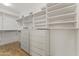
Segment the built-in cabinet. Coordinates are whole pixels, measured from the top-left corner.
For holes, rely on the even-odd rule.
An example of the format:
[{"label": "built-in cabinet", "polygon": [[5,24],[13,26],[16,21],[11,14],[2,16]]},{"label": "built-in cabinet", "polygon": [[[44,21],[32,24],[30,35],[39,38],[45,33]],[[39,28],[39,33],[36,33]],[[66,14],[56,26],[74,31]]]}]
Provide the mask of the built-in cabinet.
[{"label": "built-in cabinet", "polygon": [[27,50],[29,54],[30,52],[30,31],[28,29],[24,29],[22,30],[21,31],[21,39],[20,40],[21,44],[21,48],[25,50],[26,52]]},{"label": "built-in cabinet", "polygon": [[[79,36],[79,14],[78,16],[79,12],[78,13],[79,9],[79,4],[73,3],[48,3],[47,5],[46,3],[46,8],[42,9],[39,11],[35,13],[35,12],[30,15],[33,15],[33,18],[31,19],[32,23],[32,29],[31,27],[30,35],[30,54],[34,56],[45,56],[43,55],[47,56],[45,55],[56,56],[72,56],[79,55],[79,42],[78,38],[79,40],[78,34]],[[24,21],[25,22],[21,24],[26,24],[25,26],[27,29],[29,26],[30,28],[29,24]],[[29,19],[25,17],[22,19],[26,18],[26,20]],[[28,36],[28,35],[29,34],[25,35]],[[28,27],[26,27],[27,26],[28,26]]]},{"label": "built-in cabinet", "polygon": [[21,19],[18,19],[17,21],[19,26],[18,27],[20,31],[21,29],[21,38],[20,36],[21,40],[20,38],[21,45],[21,48],[27,52],[30,53],[30,32],[33,26],[32,23],[33,25],[32,21],[33,23],[32,19],[34,19],[32,17],[34,16],[30,15],[25,17]]},{"label": "built-in cabinet", "polygon": [[35,55],[36,54],[42,56],[48,55],[47,56],[49,55],[49,31],[47,30],[32,30],[30,33],[30,51],[31,55]]},{"label": "built-in cabinet", "polygon": [[48,21],[49,27],[50,31],[49,29],[50,33],[50,55],[55,56],[71,56],[75,55],[73,56],[77,55],[77,38],[78,40],[77,36],[77,32],[78,30],[76,26],[77,25],[77,21],[76,17],[77,13],[76,14],[77,8],[76,10],[77,4],[73,3],[56,3],[54,4],[47,4],[47,11]]}]

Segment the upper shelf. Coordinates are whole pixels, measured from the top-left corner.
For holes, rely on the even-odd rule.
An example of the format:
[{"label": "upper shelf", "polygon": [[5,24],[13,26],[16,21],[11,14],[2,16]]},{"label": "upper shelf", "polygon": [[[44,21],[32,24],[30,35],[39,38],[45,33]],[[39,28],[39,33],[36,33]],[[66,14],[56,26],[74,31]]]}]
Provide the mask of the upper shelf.
[{"label": "upper shelf", "polygon": [[32,20],[33,15],[28,15],[29,16],[26,16],[22,19],[25,20],[23,21]]},{"label": "upper shelf", "polygon": [[36,30],[79,30],[79,28],[49,28],[51,29],[47,28],[39,28]]},{"label": "upper shelf", "polygon": [[60,15],[49,17],[48,16],[48,20],[54,20],[65,19],[71,18],[75,18],[76,14],[77,13],[68,13],[66,14]]},{"label": "upper shelf", "polygon": [[47,6],[48,7],[54,6],[55,5],[59,3],[48,3]]},{"label": "upper shelf", "polygon": [[47,14],[48,16],[49,17],[59,15],[69,13],[75,12],[76,8],[76,6],[74,5],[66,7],[64,7],[64,8],[53,11],[52,12]]},{"label": "upper shelf", "polygon": [[41,15],[43,16],[35,17],[34,16],[34,20],[39,20],[46,19],[46,15]]},{"label": "upper shelf", "polygon": [[49,25],[53,25],[60,24],[65,24],[70,23],[71,24],[72,23],[76,23],[76,21],[65,21],[61,22],[55,22],[49,23]]},{"label": "upper shelf", "polygon": [[42,15],[45,15],[46,14],[46,10],[42,10],[38,12],[33,14],[34,17],[38,17]]},{"label": "upper shelf", "polygon": [[52,6],[47,8],[47,10],[48,12],[58,9],[69,6],[74,5],[76,4],[74,3],[58,3]]},{"label": "upper shelf", "polygon": [[9,32],[16,32],[21,30],[8,30],[4,29],[6,30],[0,30],[0,31]]}]

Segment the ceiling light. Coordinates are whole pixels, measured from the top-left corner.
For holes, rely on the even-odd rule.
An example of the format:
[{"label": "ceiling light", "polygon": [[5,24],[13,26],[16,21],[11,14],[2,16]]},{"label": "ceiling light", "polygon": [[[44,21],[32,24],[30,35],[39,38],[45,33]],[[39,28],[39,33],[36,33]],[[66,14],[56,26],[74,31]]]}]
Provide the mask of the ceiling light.
[{"label": "ceiling light", "polygon": [[11,6],[11,3],[3,3],[3,5],[7,6]]}]

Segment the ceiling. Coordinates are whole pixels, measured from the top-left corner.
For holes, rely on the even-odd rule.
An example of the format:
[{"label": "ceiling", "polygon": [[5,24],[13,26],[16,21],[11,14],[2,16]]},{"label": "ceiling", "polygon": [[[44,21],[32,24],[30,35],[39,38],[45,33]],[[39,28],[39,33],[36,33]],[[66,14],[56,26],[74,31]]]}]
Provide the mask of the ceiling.
[{"label": "ceiling", "polygon": [[45,3],[12,3],[12,5],[10,6],[4,6],[4,5],[0,3],[0,9],[3,8],[1,9],[5,9],[12,12],[22,15],[28,14],[30,12],[38,8],[39,9],[46,5]]}]

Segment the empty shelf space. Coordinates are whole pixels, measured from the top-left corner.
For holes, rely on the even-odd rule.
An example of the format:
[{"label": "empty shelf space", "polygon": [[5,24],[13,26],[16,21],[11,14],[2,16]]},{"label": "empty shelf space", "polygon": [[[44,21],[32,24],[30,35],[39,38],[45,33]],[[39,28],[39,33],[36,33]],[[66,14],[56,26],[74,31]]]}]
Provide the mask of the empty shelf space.
[{"label": "empty shelf space", "polygon": [[46,11],[44,10],[42,10],[38,12],[33,15],[34,17],[38,17],[46,14]]},{"label": "empty shelf space", "polygon": [[45,20],[44,22],[35,22],[35,24],[46,24]]},{"label": "empty shelf space", "polygon": [[29,19],[27,20],[32,19],[33,15],[29,15],[27,16],[26,16],[22,19],[26,20]]},{"label": "empty shelf space", "polygon": [[73,27],[62,27],[60,28],[48,28],[44,29],[46,28],[36,29],[39,30],[79,30],[79,28]]},{"label": "empty shelf space", "polygon": [[34,17],[34,21],[35,20],[45,19],[46,18],[46,14],[36,17]]},{"label": "empty shelf space", "polygon": [[65,22],[72,21],[76,21],[75,18],[70,18],[66,19],[62,19],[54,20],[56,19],[48,20],[49,23],[54,22]]},{"label": "empty shelf space", "polygon": [[22,20],[17,20],[15,21],[20,22]]},{"label": "empty shelf space", "polygon": [[23,20],[23,22],[32,22],[32,19],[25,19],[27,20]]},{"label": "empty shelf space", "polygon": [[63,25],[61,24],[54,24],[56,25],[53,24],[49,25],[49,28],[75,28],[76,24],[77,23],[64,23]]},{"label": "empty shelf space", "polygon": [[35,26],[37,27],[46,26],[45,24],[39,25],[36,24]]},{"label": "empty shelf space", "polygon": [[23,29],[28,29],[28,27],[26,26],[24,26]]},{"label": "empty shelf space", "polygon": [[41,28],[47,28],[47,26],[45,25],[40,25],[42,26],[38,25],[40,26],[35,26],[36,29]]},{"label": "empty shelf space", "polygon": [[57,10],[47,14],[49,16],[47,17],[55,16],[59,15],[64,14],[75,12],[76,8],[74,4],[73,6],[71,6],[64,8]]},{"label": "empty shelf space", "polygon": [[52,17],[54,16],[50,17],[48,17],[48,20],[54,20],[65,19],[71,18],[75,18],[76,14],[77,13],[69,13],[65,14],[56,16]]},{"label": "empty shelf space", "polygon": [[44,27],[35,27],[36,30],[41,29],[47,29],[47,26],[42,26]]},{"label": "empty shelf space", "polygon": [[54,22],[48,24],[50,25],[61,24],[72,23],[76,23],[76,21],[65,21],[61,22]]},{"label": "empty shelf space", "polygon": [[35,22],[39,22],[46,21],[46,17],[45,19],[41,19],[37,20],[39,19],[35,20]]},{"label": "empty shelf space", "polygon": [[68,10],[72,9],[70,10],[76,9],[76,5],[70,5],[72,6],[67,6],[62,8],[56,9],[58,10],[53,10],[49,12],[48,13],[48,14],[51,13],[58,11],[67,11],[64,9],[70,9]]},{"label": "empty shelf space", "polygon": [[53,6],[47,8],[48,12],[52,12],[51,11],[59,9],[65,7],[73,5],[75,5],[75,3],[60,3],[56,4]]},{"label": "empty shelf space", "polygon": [[48,3],[47,6],[48,7],[54,6],[55,5],[59,3]]},{"label": "empty shelf space", "polygon": [[24,22],[24,24],[29,24],[33,22],[31,22]]}]

